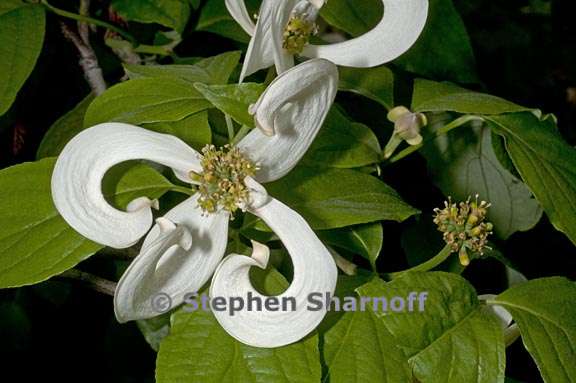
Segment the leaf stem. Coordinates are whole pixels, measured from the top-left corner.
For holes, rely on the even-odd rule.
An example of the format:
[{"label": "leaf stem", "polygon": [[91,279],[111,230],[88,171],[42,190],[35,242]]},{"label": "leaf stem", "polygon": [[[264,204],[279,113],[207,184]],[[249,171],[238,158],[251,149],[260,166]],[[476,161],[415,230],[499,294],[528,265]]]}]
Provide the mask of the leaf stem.
[{"label": "leaf stem", "polygon": [[186,187],[177,185],[172,185],[169,190],[192,196],[195,194],[196,194],[196,190],[191,188]]},{"label": "leaf stem", "polygon": [[433,136],[427,139],[418,145],[410,146],[406,148],[393,157],[388,161],[388,165],[394,163],[400,160],[417,151],[421,148],[427,143],[433,140],[442,135],[446,134],[450,131],[454,129],[464,125],[472,121],[484,121],[483,117],[472,115],[464,115],[451,122],[440,128],[435,131]]},{"label": "leaf stem", "polygon": [[89,24],[91,24],[106,28],[112,30],[131,42],[135,46],[139,45],[136,39],[132,35],[125,31],[111,24],[88,16],[82,15],[77,14],[60,9],[53,6],[49,4],[47,0],[40,0],[40,3],[49,11],[55,14],[60,16]]},{"label": "leaf stem", "polygon": [[399,277],[409,272],[423,272],[431,270],[438,266],[448,258],[452,252],[449,245],[446,245],[437,255],[425,262],[409,269],[398,272],[394,272],[385,274],[386,277],[390,279],[394,279]]},{"label": "leaf stem", "polygon": [[228,132],[228,137],[230,145],[231,144],[234,142],[235,132],[233,122],[231,117],[227,114],[225,114],[225,118]]},{"label": "leaf stem", "polygon": [[107,295],[114,296],[115,291],[116,287],[116,283],[80,270],[74,269],[70,269],[59,275],[59,277],[73,280],[80,281],[88,287],[98,292],[103,293]]}]

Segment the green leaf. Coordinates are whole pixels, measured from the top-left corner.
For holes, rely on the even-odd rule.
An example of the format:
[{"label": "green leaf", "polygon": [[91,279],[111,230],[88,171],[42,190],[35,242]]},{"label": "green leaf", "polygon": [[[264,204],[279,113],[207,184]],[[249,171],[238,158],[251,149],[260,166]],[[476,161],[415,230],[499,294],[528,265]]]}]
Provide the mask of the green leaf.
[{"label": "green leaf", "polygon": [[321,167],[354,168],[374,164],[380,161],[382,151],[377,138],[370,128],[362,124],[353,122],[346,117],[336,108],[332,108],[317,136],[302,160],[302,164]]},{"label": "green leaf", "polygon": [[[442,272],[431,272],[427,273],[408,273],[388,283],[377,278],[356,290],[361,297],[386,297],[389,303],[393,297],[402,297],[405,301],[405,309],[399,312],[387,311],[376,312],[381,324],[394,336],[396,343],[407,355],[409,364],[417,380],[424,383],[471,382],[491,383],[504,381],[505,353],[503,333],[496,318],[484,310],[479,304],[474,288],[464,279],[454,274]],[[422,307],[418,299],[414,303],[412,311],[407,297],[412,292],[429,294]]]},{"label": "green leaf", "polygon": [[176,136],[197,150],[201,150],[206,145],[211,143],[212,139],[212,135],[208,119],[208,115],[207,111],[202,111],[189,116],[179,121],[169,122],[161,122],[148,124],[144,124],[143,127],[160,133],[170,134]]},{"label": "green leaf", "polygon": [[411,374],[405,354],[400,349],[396,347],[395,340],[371,311],[363,312],[347,312],[324,336],[324,357],[328,370],[330,383],[367,382],[392,383],[411,381]]},{"label": "green leaf", "polygon": [[320,12],[321,17],[329,24],[348,33],[354,37],[356,37],[372,29],[381,19],[383,12],[382,0],[365,0],[361,1],[353,0],[340,0],[338,1],[330,1],[325,3]]},{"label": "green leaf", "polygon": [[491,122],[495,132],[501,135],[505,138],[506,147],[516,168],[525,182],[541,204],[551,221],[557,229],[563,232],[576,244],[576,150],[567,144],[558,133],[554,119],[550,116],[542,120],[530,113],[518,113],[498,116],[486,116],[487,121]]},{"label": "green leaf", "polygon": [[166,314],[160,316],[142,320],[137,320],[136,323],[139,329],[143,335],[146,341],[151,347],[155,351],[158,353],[161,341],[169,334],[170,330],[170,315]]},{"label": "green leaf", "polygon": [[[0,288],[14,287],[38,283],[73,267],[103,247],[86,239],[74,231],[59,215],[52,202],[50,187],[52,170],[55,162],[55,158],[48,158],[36,162],[20,164],[0,171],[0,183],[5,194],[0,202],[0,279]],[[104,189],[106,196],[119,206],[124,206],[131,200],[140,196],[147,196],[151,198],[157,198],[165,192],[170,184],[153,169],[140,164],[127,172],[115,167],[105,180]]]},{"label": "green leaf", "polygon": [[193,65],[135,65],[125,64],[125,68],[126,72],[131,79],[146,77],[172,77],[193,83],[198,82],[215,85],[221,85],[226,84],[240,60],[241,55],[241,51],[232,51],[211,57],[202,59]]},{"label": "green leaf", "polygon": [[220,110],[224,113],[230,115],[234,120],[243,125],[254,127],[254,117],[248,111],[250,105],[256,102],[265,88],[264,84],[247,83],[224,85],[208,85],[200,83],[194,83],[195,89],[201,93],[212,105]]},{"label": "green leaf", "polygon": [[[316,383],[321,380],[321,370],[317,335],[310,336],[300,342],[274,349],[258,348],[245,345],[234,339],[223,330],[211,312],[200,310],[190,313],[180,310],[172,315],[172,327],[169,335],[162,341],[157,361],[156,378],[157,383],[185,382],[192,383],[196,382],[203,383],[249,382]],[[260,270],[255,279],[267,294],[276,294],[289,285],[277,271],[271,269],[264,274]]]},{"label": "green leaf", "polygon": [[314,229],[329,229],[382,220],[402,221],[419,212],[403,201],[394,190],[376,178],[354,170],[330,168],[323,169],[301,166],[291,171],[288,175],[277,181],[266,185],[269,193],[300,213]]},{"label": "green leaf", "polygon": [[31,73],[42,50],[45,31],[45,15],[44,8],[37,4],[26,4],[18,0],[4,0],[0,6],[0,116],[7,112],[15,100],[19,91]]},{"label": "green leaf", "polygon": [[182,34],[187,23],[191,10],[189,0],[112,0],[112,7],[124,18],[130,21],[134,21],[144,23],[156,23],[173,29]]},{"label": "green leaf", "polygon": [[137,124],[171,121],[177,121],[210,107],[210,103],[203,98],[188,82],[173,78],[140,78],[121,83],[112,87],[94,100],[87,110],[83,126],[87,127],[106,122],[121,122]]},{"label": "green leaf", "polygon": [[501,305],[507,309],[512,315],[519,327],[525,347],[536,361],[544,381],[548,383],[576,381],[576,328],[574,324],[576,320],[576,307],[573,303],[576,299],[576,285],[567,279],[558,277],[533,280],[514,286],[495,298],[494,303]]},{"label": "green leaf", "polygon": [[[382,66],[373,68],[357,68],[339,67],[339,86],[340,90],[353,92],[359,94],[379,103],[386,109],[391,109],[394,105],[394,75],[392,71],[386,67]],[[340,2],[330,2],[330,4],[336,4]]]},{"label": "green leaf", "polygon": [[520,106],[495,96],[489,95],[468,90],[449,83],[442,83],[420,79],[415,80],[412,103],[412,110],[420,112],[435,112],[452,111],[465,114],[474,114],[491,115],[515,112],[531,111],[531,109]]},{"label": "green leaf", "polygon": [[370,261],[373,268],[375,268],[375,264],[382,248],[383,240],[383,232],[381,223],[372,223],[338,229],[319,231],[317,233],[321,240],[326,243],[344,249],[353,253],[358,254]]},{"label": "green leaf", "polygon": [[541,218],[542,210],[539,203],[534,198],[528,187],[501,165],[493,149],[491,129],[485,125],[481,126],[474,126],[468,125],[438,137],[432,142],[424,146],[422,152],[428,161],[428,166],[434,181],[442,190],[445,195],[449,195],[456,201],[461,201],[478,194],[482,200],[490,201],[491,206],[488,212],[488,220],[494,224],[494,232],[501,238],[505,239],[515,232],[528,230],[535,226]]},{"label": "green leaf", "polygon": [[60,118],[52,125],[44,136],[40,144],[37,154],[38,159],[47,157],[58,156],[66,144],[77,134],[84,130],[83,123],[86,112],[90,104],[94,99],[93,95],[90,94],[71,110]]},{"label": "green leaf", "polygon": [[135,161],[129,161],[115,166],[108,171],[102,183],[102,190],[105,197],[114,205],[123,210],[128,204],[128,203],[141,196],[146,196],[152,199],[157,199],[170,190],[173,185],[163,176],[149,166]]},{"label": "green leaf", "polygon": [[428,77],[467,83],[478,83],[475,60],[469,37],[464,24],[453,4],[452,0],[430,0],[429,13],[425,28],[415,45],[393,63],[410,72]]},{"label": "green leaf", "polygon": [[[225,6],[224,0],[208,0],[202,9],[196,30],[210,32],[244,43],[249,43],[250,37],[231,16],[228,12]],[[260,2],[259,0],[247,0],[246,3],[250,15],[257,13]]]}]

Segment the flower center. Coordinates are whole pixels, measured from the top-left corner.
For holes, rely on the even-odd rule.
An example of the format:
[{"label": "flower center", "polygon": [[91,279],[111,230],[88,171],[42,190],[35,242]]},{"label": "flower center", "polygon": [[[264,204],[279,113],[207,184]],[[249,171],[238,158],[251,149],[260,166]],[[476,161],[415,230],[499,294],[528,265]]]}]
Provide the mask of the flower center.
[{"label": "flower center", "polygon": [[283,37],[283,48],[289,53],[293,55],[300,54],[309,41],[311,36],[315,35],[318,29],[315,21],[318,11],[313,5],[306,0],[303,0],[296,5],[284,30]]},{"label": "flower center", "polygon": [[485,222],[486,214],[490,204],[484,201],[478,202],[478,195],[474,201],[468,200],[459,204],[452,203],[450,199],[445,204],[444,209],[434,209],[436,215],[433,222],[438,225],[438,230],[442,232],[445,241],[451,248],[452,252],[458,252],[461,264],[466,266],[470,262],[467,250],[482,255],[487,246],[487,237],[492,233],[493,225],[489,222]]},{"label": "flower center", "polygon": [[240,206],[249,203],[249,191],[244,183],[244,179],[249,176],[253,176],[258,169],[253,162],[243,155],[239,148],[229,145],[217,149],[214,145],[208,145],[202,149],[203,158],[201,160],[201,165],[203,170],[202,174],[191,172],[191,178],[199,183],[198,192],[200,195],[198,202],[199,207],[206,213],[214,213],[221,208],[233,214]]}]

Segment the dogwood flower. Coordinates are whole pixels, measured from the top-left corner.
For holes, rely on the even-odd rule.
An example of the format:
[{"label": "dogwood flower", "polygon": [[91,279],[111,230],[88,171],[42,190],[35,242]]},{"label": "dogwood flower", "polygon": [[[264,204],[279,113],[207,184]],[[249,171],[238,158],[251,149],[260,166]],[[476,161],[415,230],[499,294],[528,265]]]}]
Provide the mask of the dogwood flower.
[{"label": "dogwood flower", "polygon": [[247,76],[259,70],[275,65],[277,73],[281,73],[294,65],[294,55],[300,55],[307,58],[324,58],[338,65],[354,67],[374,67],[393,60],[405,52],[414,44],[424,28],[428,13],[428,0],[383,0],[384,12],[382,19],[373,29],[358,37],[335,44],[321,45],[308,44],[310,37],[316,33],[317,29],[315,21],[321,8],[327,0],[263,0],[260,9],[256,24],[252,21],[246,7],[244,0],[225,0],[229,12],[238,23],[251,37],[241,74],[240,82]]},{"label": "dogwood flower", "polygon": [[[333,102],[337,90],[338,74],[336,67],[327,60],[316,59],[295,67],[275,79],[250,109],[257,126],[234,147],[217,148],[208,145],[200,154],[176,137],[151,131],[124,123],[104,123],[81,132],[68,143],[57,160],[52,178],[52,193],[55,205],[62,216],[80,234],[98,243],[115,248],[124,248],[134,245],[146,234],[140,253],[130,265],[118,283],[114,299],[115,315],[120,322],[151,317],[159,315],[151,301],[160,292],[170,297],[174,305],[181,304],[187,294],[197,292],[215,272],[210,293],[224,296],[247,290],[259,295],[249,282],[248,273],[249,266],[266,267],[267,257],[261,245],[256,245],[253,257],[231,255],[222,261],[228,240],[228,223],[234,210],[240,208],[260,217],[278,236],[290,254],[294,268],[294,279],[285,294],[302,301],[312,292],[334,292],[337,272],[332,256],[305,221],[295,211],[268,195],[261,184],[281,178],[295,166],[313,141]],[[170,167],[179,179],[198,188],[198,192],[158,219],[150,231],[153,221],[151,208],[156,203],[146,198],[134,199],[123,212],[111,206],[102,195],[101,182],[106,172],[117,163],[136,159],[144,159]],[[315,328],[325,315],[325,311],[314,312],[301,305],[295,311],[283,314],[266,311],[249,313],[243,316],[229,317],[227,313],[215,312],[217,319],[231,335],[248,344],[263,347],[276,347],[299,340]]]}]

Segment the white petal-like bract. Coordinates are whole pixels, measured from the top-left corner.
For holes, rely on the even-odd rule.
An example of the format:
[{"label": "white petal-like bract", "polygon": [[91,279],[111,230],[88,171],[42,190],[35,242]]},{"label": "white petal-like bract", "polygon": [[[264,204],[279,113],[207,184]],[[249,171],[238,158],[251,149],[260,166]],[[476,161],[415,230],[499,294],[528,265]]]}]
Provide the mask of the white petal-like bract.
[{"label": "white petal-like bract", "polygon": [[[116,316],[119,322],[153,317],[159,315],[158,307],[154,307],[153,301],[160,292],[169,298],[171,306],[175,307],[183,302],[186,294],[197,292],[209,279],[224,255],[228,237],[229,214],[224,211],[204,216],[198,206],[198,194],[178,205],[157,222],[145,239],[141,252],[130,265],[118,283],[114,300]],[[191,246],[178,245],[183,234],[175,230],[186,232]]]},{"label": "white petal-like bract", "polygon": [[235,20],[244,30],[248,35],[252,36],[254,33],[255,25],[250,16],[246,7],[244,0],[225,0],[225,4],[228,10],[231,15]]},{"label": "white petal-like bract", "polygon": [[284,176],[295,166],[305,153],[316,136],[324,121],[337,93],[338,81],[338,74],[337,67],[329,61],[321,59],[313,59],[294,67],[278,76],[267,88],[262,94],[256,104],[251,107],[251,111],[254,115],[257,128],[253,130],[239,142],[238,147],[252,159],[260,168],[254,178],[259,182],[271,182]]},{"label": "white petal-like bract", "polygon": [[323,58],[331,61],[338,65],[353,67],[374,67],[391,61],[406,52],[416,41],[424,28],[428,13],[428,0],[382,0],[384,7],[383,18],[373,29],[360,36],[340,43],[324,45],[307,45],[302,52],[302,56],[312,58]]},{"label": "white petal-like bract", "polygon": [[[245,344],[257,347],[278,347],[298,341],[313,331],[325,316],[327,307],[323,307],[318,310],[313,310],[308,301],[310,294],[334,294],[337,278],[337,268],[331,255],[306,222],[299,214],[275,199],[270,198],[268,202],[259,208],[249,209],[252,213],[263,219],[281,240],[291,257],[294,270],[293,280],[287,290],[276,297],[280,303],[285,299],[295,299],[295,305],[286,310],[268,310],[264,304],[261,310],[241,310],[232,314],[228,311],[214,311],[217,320],[229,334]],[[232,297],[247,297],[248,293],[263,300],[266,298],[252,287],[249,275],[250,266],[265,268],[267,261],[266,253],[256,246],[253,257],[233,254],[225,258],[215,272],[210,289],[210,297],[223,297],[228,300]]]},{"label": "white petal-like bract", "polygon": [[240,83],[245,77],[254,73],[259,70],[267,68],[275,64],[277,72],[280,74],[294,65],[293,57],[283,49],[282,45],[284,29],[290,17],[293,8],[297,1],[295,0],[263,0],[254,32],[247,50],[240,77]]},{"label": "white petal-like bract", "polygon": [[69,225],[84,236],[98,243],[115,248],[124,248],[133,245],[150,229],[153,219],[150,207],[153,203],[145,204],[140,200],[130,205],[129,211],[122,211],[115,208],[106,201],[101,188],[102,179],[109,169],[115,165],[130,160],[145,159],[171,167],[180,179],[191,182],[187,174],[192,170],[197,172],[201,170],[198,153],[176,137],[151,131],[123,123],[104,123],[81,132],[68,143],[57,160],[51,180],[52,195],[56,208]]}]

